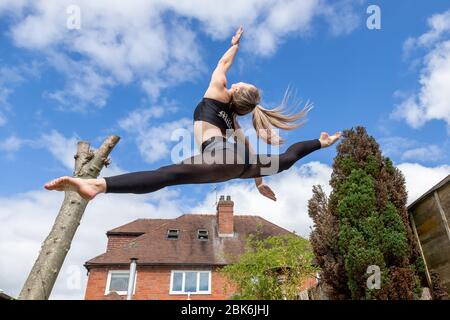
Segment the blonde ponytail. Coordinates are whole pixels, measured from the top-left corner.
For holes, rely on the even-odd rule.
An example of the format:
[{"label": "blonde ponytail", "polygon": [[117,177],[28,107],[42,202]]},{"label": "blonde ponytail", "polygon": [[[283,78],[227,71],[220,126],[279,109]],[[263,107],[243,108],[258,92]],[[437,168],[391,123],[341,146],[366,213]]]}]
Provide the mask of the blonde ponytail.
[{"label": "blonde ponytail", "polygon": [[292,130],[297,128],[304,124],[304,120],[299,123],[294,123],[298,120],[306,117],[307,113],[312,109],[312,105],[308,101],[304,108],[299,112],[292,114],[285,114],[284,107],[286,106],[289,95],[287,91],[280,107],[273,109],[267,109],[258,104],[256,106],[253,111],[253,125],[256,131],[258,137],[259,137],[268,144],[275,145],[280,145],[286,141],[274,132],[273,127],[286,130]]}]

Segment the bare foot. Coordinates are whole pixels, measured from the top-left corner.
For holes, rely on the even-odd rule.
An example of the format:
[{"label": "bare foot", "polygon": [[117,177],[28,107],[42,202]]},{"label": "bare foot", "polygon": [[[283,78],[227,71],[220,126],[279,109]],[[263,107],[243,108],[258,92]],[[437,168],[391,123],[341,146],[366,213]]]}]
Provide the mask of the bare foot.
[{"label": "bare foot", "polygon": [[45,184],[44,186],[47,190],[68,191],[74,191],[78,193],[81,197],[87,200],[91,200],[98,194],[106,191],[106,183],[104,179],[86,179],[76,178],[65,176],[53,180]]},{"label": "bare foot", "polygon": [[322,148],[330,146],[333,144],[341,137],[342,133],[339,131],[334,134],[335,135],[329,136],[330,135],[326,132],[321,132],[321,134],[319,139]]}]

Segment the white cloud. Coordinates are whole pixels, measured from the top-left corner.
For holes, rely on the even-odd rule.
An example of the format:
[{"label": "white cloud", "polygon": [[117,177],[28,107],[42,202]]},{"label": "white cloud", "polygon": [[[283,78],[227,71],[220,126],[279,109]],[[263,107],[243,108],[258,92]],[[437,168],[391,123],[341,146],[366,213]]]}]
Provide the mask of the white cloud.
[{"label": "white cloud", "polygon": [[0,3],[0,15],[9,13],[15,15],[21,14],[23,10],[29,1],[30,0],[2,0]]},{"label": "white cloud", "polygon": [[322,13],[326,18],[330,26],[331,30],[334,35],[348,34],[355,30],[361,21],[360,16],[361,16],[360,12],[355,12],[355,5],[360,5],[365,1],[357,0],[341,0],[328,3],[321,3],[321,9]]},{"label": "white cloud", "polygon": [[445,165],[434,167],[426,167],[422,165],[415,163],[402,163],[396,166],[401,170],[405,177],[406,182],[406,186],[408,193],[408,204],[411,203],[424,193],[436,184],[447,176],[450,172],[450,165]]},{"label": "white cloud", "polygon": [[[34,146],[47,149],[55,159],[61,163],[67,171],[67,175],[72,175],[73,173],[75,160],[74,157],[77,151],[77,143],[81,140],[78,136],[74,135],[71,137],[67,137],[55,130],[50,131],[52,132],[43,135],[35,141]],[[100,176],[107,176],[125,173],[113,160],[110,165],[102,170]],[[94,152],[96,148],[101,146],[91,145],[91,148]]]},{"label": "white cloud", "polygon": [[404,151],[406,149],[410,149],[418,144],[415,140],[408,138],[394,136],[390,136],[390,137],[379,138],[378,141],[384,154],[390,157],[397,156],[401,155]]},{"label": "white cloud", "polygon": [[77,147],[77,143],[80,139],[74,136],[70,138],[67,138],[57,131],[53,130],[47,134],[43,134],[40,140],[41,146],[47,149],[52,155],[56,159],[61,162],[64,167],[69,170],[73,170],[74,166],[74,156],[76,153]]},{"label": "white cloud", "polygon": [[19,71],[19,68],[11,67],[7,66],[4,66],[0,67],[0,82],[1,84],[10,83],[17,83],[23,81],[23,78]]},{"label": "white cloud", "polygon": [[109,94],[108,89],[115,85],[116,81],[108,75],[105,75],[91,64],[87,63],[82,65],[61,54],[54,53],[50,54],[49,63],[65,75],[66,79],[65,88],[51,92],[44,92],[44,96],[55,100],[59,104],[60,108],[75,111],[86,111],[88,106],[102,107],[106,105]]},{"label": "white cloud", "polygon": [[450,90],[448,90],[450,81],[450,10],[446,12],[432,16],[428,21],[430,30],[416,39],[411,38],[406,41],[404,47],[408,54],[413,48],[420,47],[424,47],[429,51],[422,60],[424,66],[421,72],[419,81],[420,87],[419,92],[408,96],[397,106],[391,116],[397,119],[404,119],[408,124],[414,128],[418,128],[422,126],[427,122],[433,120],[441,120],[446,122],[450,135]]},{"label": "white cloud", "polygon": [[442,159],[443,155],[442,156],[443,151],[439,146],[435,145],[430,145],[430,146],[411,149],[404,152],[402,156],[402,160],[416,160],[420,158],[421,162],[428,161],[437,161],[441,159]]},{"label": "white cloud", "polygon": [[134,110],[126,117],[117,122],[121,128],[134,136],[137,145],[140,153],[146,162],[151,163],[167,158],[171,153],[170,147],[177,143],[172,138],[172,134],[179,130],[186,132],[191,132],[193,128],[191,119],[183,118],[177,120],[165,122],[161,122],[160,118],[165,114],[174,112],[178,109],[172,105],[167,105],[163,106],[155,106],[148,108],[143,108]]},{"label": "white cloud", "polygon": [[394,136],[381,138],[378,141],[382,147],[383,153],[389,157],[403,161],[413,161],[422,163],[435,162],[443,159],[446,153],[446,147],[447,143],[443,141],[440,145],[422,143],[413,139]]},{"label": "white cloud", "polygon": [[[442,39],[442,37],[446,36],[446,33],[450,32],[450,10],[440,14],[436,14],[432,16],[428,19],[428,26],[431,29],[417,38],[409,38],[405,41],[404,48],[407,51],[412,50],[417,47],[427,47],[431,46]],[[408,54],[410,52],[405,52]]]},{"label": "white cloud", "polygon": [[2,151],[2,155],[6,155],[6,157],[10,158],[14,156],[14,155],[27,141],[17,137],[16,135],[12,135],[7,138],[1,141],[0,142],[0,151]]},{"label": "white cloud", "polygon": [[[67,175],[71,175],[73,171],[75,162],[74,157],[77,151],[77,143],[81,140],[78,136],[74,135],[71,137],[66,137],[55,129],[50,132],[42,135],[35,139],[25,139],[12,135],[5,139],[0,141],[0,152],[10,158],[12,158],[16,152],[20,150],[24,145],[33,148],[47,149],[53,157],[62,164],[64,168],[68,171]],[[102,176],[115,175],[125,173],[117,164],[111,163],[108,167],[103,169],[101,173]],[[96,145],[91,145],[91,149],[95,152]]]},{"label": "white cloud", "polygon": [[[79,0],[51,2],[45,1],[28,2],[29,13],[10,27],[10,33],[17,46],[42,52],[48,57],[48,62],[66,77],[66,88],[47,93],[47,97],[55,99],[61,106],[76,110],[85,109],[90,105],[101,107],[106,104],[110,88],[119,84],[127,84],[136,81],[146,87],[162,88],[195,78],[203,69],[195,34],[177,17],[168,22],[162,21],[163,1],[135,1],[126,3],[120,2]],[[70,5],[78,5],[81,10],[81,30],[66,29],[66,8]],[[151,91],[146,88],[152,98],[158,97],[159,89]]]},{"label": "white cloud", "polygon": [[175,106],[171,105],[152,106],[152,107],[136,109],[129,113],[128,116],[120,120],[119,121],[119,126],[123,129],[127,131],[134,132],[139,132],[148,128],[150,119],[154,118],[157,119],[161,117],[169,112],[174,112],[178,109]]},{"label": "white cloud", "polygon": [[[146,162],[152,163],[162,159],[167,159],[171,152],[170,146],[175,144],[175,140],[173,142],[171,133],[175,132],[177,130],[189,131],[192,126],[192,120],[187,118],[183,118],[181,119],[164,123],[158,126],[151,126],[147,131],[139,133],[136,141],[139,147],[140,152]],[[158,136],[158,140],[154,138]]]},{"label": "white cloud", "polygon": [[[214,1],[202,0],[186,1],[164,0],[139,0],[127,2],[100,0],[95,1],[81,0],[64,0],[53,2],[40,0],[17,2],[0,7],[0,14],[11,13],[15,15],[9,26],[9,33],[17,46],[40,52],[48,58],[48,63],[66,77],[65,88],[47,93],[47,97],[55,99],[61,106],[71,109],[84,109],[90,105],[101,107],[106,104],[110,89],[117,85],[137,82],[152,100],[157,99],[163,89],[205,74],[201,45],[192,25],[200,25],[203,32],[215,40],[229,39],[239,24],[244,24],[247,29],[242,48],[258,55],[272,55],[287,36],[310,33],[314,18],[321,17],[328,21],[334,34],[347,33],[353,30],[357,24],[353,5],[347,0],[336,2],[321,0],[284,0]],[[67,14],[65,9],[70,5],[78,5],[81,10],[81,30],[66,29]]]},{"label": "white cloud", "polygon": [[280,44],[282,39],[288,34],[293,32],[302,33],[309,32],[311,21],[317,12],[319,1],[315,0],[297,1],[291,1],[279,1],[274,3],[261,22],[254,26],[254,30],[250,29],[247,36],[250,40],[249,46],[260,55],[268,56],[273,55],[277,48]]}]

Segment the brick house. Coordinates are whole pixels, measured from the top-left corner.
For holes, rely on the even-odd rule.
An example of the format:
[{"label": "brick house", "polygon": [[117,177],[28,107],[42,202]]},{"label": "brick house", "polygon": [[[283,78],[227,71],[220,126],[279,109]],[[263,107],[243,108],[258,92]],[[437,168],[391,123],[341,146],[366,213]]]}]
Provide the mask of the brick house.
[{"label": "brick house", "polygon": [[216,214],[186,214],[174,219],[139,219],[107,232],[108,242],[106,252],[86,262],[85,266],[88,271],[88,278],[85,299],[126,299],[130,269],[130,259],[137,259],[133,296],[132,299],[183,299],[229,299],[234,290],[218,272],[221,267],[233,262],[245,249],[246,237],[258,229],[262,237],[290,234],[290,232],[258,216],[242,215],[234,215],[233,208],[234,204],[230,197],[225,198],[221,195]]}]

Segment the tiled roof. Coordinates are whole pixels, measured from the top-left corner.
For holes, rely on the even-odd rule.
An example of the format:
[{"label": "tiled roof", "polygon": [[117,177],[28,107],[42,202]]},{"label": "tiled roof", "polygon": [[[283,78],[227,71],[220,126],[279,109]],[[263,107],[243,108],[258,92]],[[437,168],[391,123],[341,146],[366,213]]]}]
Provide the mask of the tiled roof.
[{"label": "tiled roof", "polygon": [[106,235],[121,234],[142,234],[147,232],[152,228],[157,226],[167,221],[169,219],[138,219],[129,223],[113,229],[108,231]]},{"label": "tiled roof", "polygon": [[[111,250],[86,262],[85,266],[88,268],[93,266],[129,264],[131,258],[138,258],[138,264],[179,264],[224,265],[234,261],[236,257],[244,252],[247,236],[258,231],[261,237],[289,234],[292,233],[258,216],[242,215],[234,215],[234,237],[219,237],[217,231],[216,214],[186,214],[174,219],[140,219],[109,231],[108,235],[121,234],[141,234],[119,248]],[[167,229],[180,229],[179,240],[166,240]],[[209,239],[205,241],[197,239],[197,229],[207,229],[209,233]]]}]

